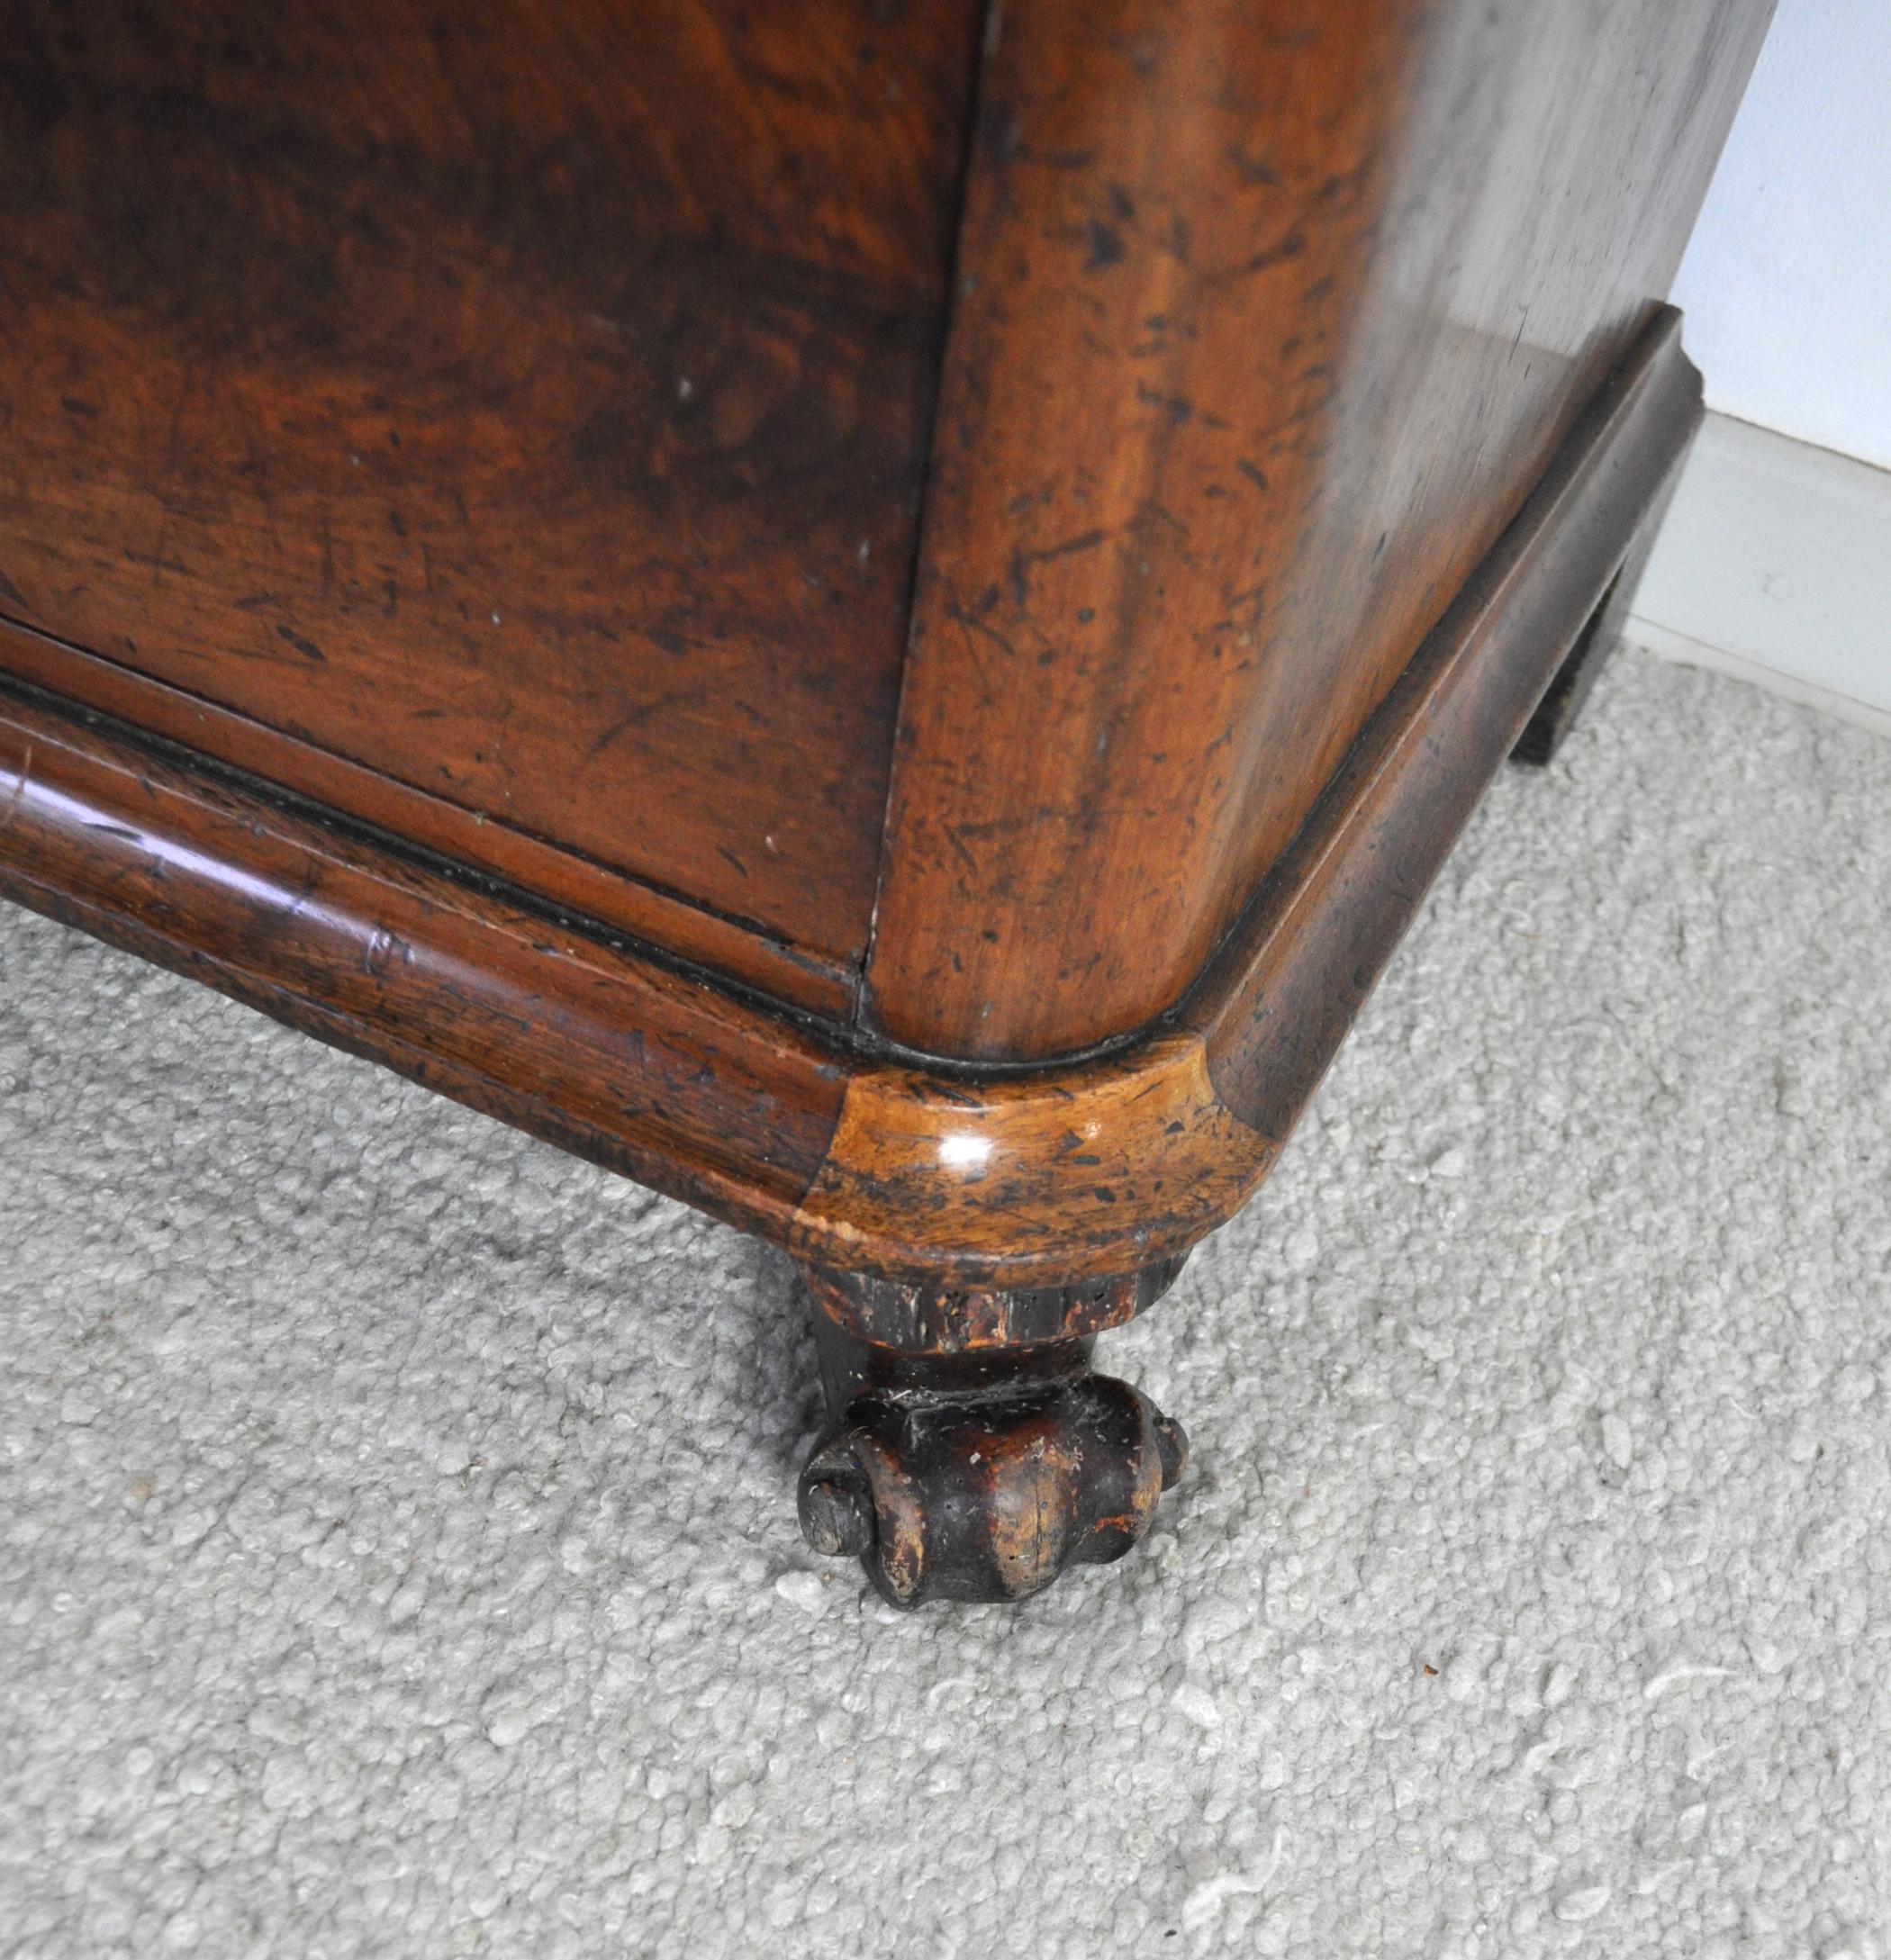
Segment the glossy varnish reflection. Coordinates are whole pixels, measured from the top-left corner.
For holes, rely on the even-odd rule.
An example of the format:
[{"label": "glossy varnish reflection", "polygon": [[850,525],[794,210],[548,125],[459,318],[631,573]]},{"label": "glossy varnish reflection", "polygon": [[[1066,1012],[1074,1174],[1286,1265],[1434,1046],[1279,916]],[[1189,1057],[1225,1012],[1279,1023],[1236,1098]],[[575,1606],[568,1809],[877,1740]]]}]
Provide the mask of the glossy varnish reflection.
[{"label": "glossy varnish reflection", "polygon": [[[0,610],[96,656],[25,649],[36,679],[433,845],[783,989],[781,960],[680,916],[683,899],[837,972],[852,972],[871,908],[976,19],[973,0],[915,0],[891,17],[869,0],[592,0],[250,5],[248,0],[15,0],[0,37]],[[833,984],[813,1004],[846,1011]]]},{"label": "glossy varnish reflection", "polygon": [[1002,1073],[929,1069],[728,994],[700,976],[438,871],[41,698],[0,695],[0,890],[232,992],[255,1006],[784,1243],[802,1260],[926,1286],[1039,1289],[1143,1272],[1182,1253],[1237,1208],[1266,1172],[1475,800],[1493,760],[1506,755],[1588,612],[1599,602],[1698,420],[1699,390],[1668,313],[1660,317],[1587,412],[1516,523],[1424,647],[1275,878],[1262,886],[1215,964],[1183,1003],[1131,1043],[1083,1062]]},{"label": "glossy varnish reflection", "polygon": [[1769,11],[1747,0],[1491,7],[1478,0],[1106,1],[1009,7],[982,79],[869,989],[873,1025],[929,1053],[1004,1061],[1074,1052],[1141,1025],[1173,1003],[1291,837],[1356,734],[1541,474],[1573,418],[1664,294]]},{"label": "glossy varnish reflection", "polygon": [[1015,1598],[1137,1543],[1187,1456],[1181,1425],[1090,1359],[1266,1175],[1479,797],[1584,631],[1605,637],[1701,410],[1664,290],[1765,25],[1769,0],[566,0],[22,3],[0,50],[0,891],[781,1243],[808,1275],[830,1408],[799,1492],[808,1543],[863,1560],[888,1599]]}]

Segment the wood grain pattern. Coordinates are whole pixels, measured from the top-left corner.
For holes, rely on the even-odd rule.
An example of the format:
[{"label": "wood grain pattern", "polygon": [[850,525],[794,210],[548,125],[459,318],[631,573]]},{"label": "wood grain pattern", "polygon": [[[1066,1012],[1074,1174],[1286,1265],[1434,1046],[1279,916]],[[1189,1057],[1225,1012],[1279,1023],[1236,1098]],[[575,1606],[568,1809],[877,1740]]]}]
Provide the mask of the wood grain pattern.
[{"label": "wood grain pattern", "polygon": [[1589,405],[1519,515],[1440,622],[1202,981],[1177,1012],[1112,1054],[1016,1072],[922,1069],[737,998],[627,945],[614,945],[282,808],[272,797],[42,700],[0,692],[0,891],[223,988],[256,1006],[783,1243],[810,1265],[858,1269],[923,1288],[1045,1289],[1139,1273],[1182,1252],[1237,1208],[1268,1169],[1461,825],[1616,572],[1699,418],[1699,386],[1665,310]]},{"label": "wood grain pattern", "polygon": [[[594,915],[686,939],[675,900],[691,900],[836,970],[858,961],[872,898],[977,14],[976,0],[319,0],[267,8],[232,0],[16,0],[0,41],[0,610],[98,657],[35,649],[36,677],[383,825],[514,877],[526,870]],[[740,962],[738,935],[704,933],[720,958]],[[231,711],[179,727],[193,700]],[[633,878],[671,901],[640,907]]]},{"label": "wood grain pattern", "polygon": [[783,1022],[692,978],[405,861],[382,845],[285,810],[269,796],[51,701],[0,682],[0,893],[231,994],[283,1021],[735,1223],[783,1238],[826,1152],[845,1088],[836,1060]]},{"label": "wood grain pattern", "polygon": [[1009,5],[982,74],[869,983],[871,1024],[918,1052],[971,1060],[1042,1060],[1125,1036],[1174,1004],[1288,845],[1362,727],[1538,479],[1572,421],[1664,293],[1769,14],[1765,0],[1608,0],[1594,6],[1492,8],[1479,0],[1205,0],[1181,8],[1155,0]]},{"label": "wood grain pattern", "polygon": [[1461,828],[1563,663],[1658,514],[1702,418],[1700,378],[1680,351],[1678,314],[1662,307],[1620,367],[1593,399],[1517,518],[1466,585],[1355,745],[1289,852],[1283,855],[1175,1019],[1201,1032],[1217,1099],[1276,1149],[1283,1144]]},{"label": "wood grain pattern", "polygon": [[0,39],[0,891],[785,1246],[809,1277],[830,1421],[799,1479],[801,1526],[817,1552],[859,1556],[888,1600],[1012,1600],[1136,1545],[1187,1454],[1181,1425],[1090,1364],[1093,1338],[1145,1308],[1269,1170],[1481,792],[1578,642],[1605,636],[1701,411],[1664,291],[1764,28],[1771,0],[15,0]]},{"label": "wood grain pattern", "polygon": [[438,854],[441,865],[483,869],[550,903],[748,984],[784,1005],[847,1021],[855,1002],[858,973],[853,963],[822,958],[647,881],[633,880],[508,825],[490,823],[482,813],[411,789],[357,763],[285,737],[261,723],[32,630],[0,619],[0,671],[268,781],[292,781],[317,808],[369,814],[382,831]]}]

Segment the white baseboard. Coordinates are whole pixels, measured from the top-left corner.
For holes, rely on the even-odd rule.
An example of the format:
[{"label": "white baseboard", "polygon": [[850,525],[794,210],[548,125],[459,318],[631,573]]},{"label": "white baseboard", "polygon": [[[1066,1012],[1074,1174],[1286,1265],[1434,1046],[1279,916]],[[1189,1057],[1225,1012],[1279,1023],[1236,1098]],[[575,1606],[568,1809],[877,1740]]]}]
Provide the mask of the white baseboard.
[{"label": "white baseboard", "polygon": [[1624,637],[1663,658],[1722,673],[1891,738],[1891,711],[1837,692],[1789,673],[1673,631],[1638,616],[1632,616],[1624,629]]},{"label": "white baseboard", "polygon": [[1731,418],[1710,414],[1699,434],[1632,609],[1627,636],[1668,657],[1724,672],[1891,736],[1891,473]]}]

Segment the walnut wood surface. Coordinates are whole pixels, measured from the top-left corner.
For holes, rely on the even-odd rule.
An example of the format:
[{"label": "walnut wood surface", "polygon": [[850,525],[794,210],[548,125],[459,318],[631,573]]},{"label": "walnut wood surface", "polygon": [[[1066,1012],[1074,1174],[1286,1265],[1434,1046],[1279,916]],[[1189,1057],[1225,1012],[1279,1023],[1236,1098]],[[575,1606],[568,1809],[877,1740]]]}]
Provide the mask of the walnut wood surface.
[{"label": "walnut wood surface", "polygon": [[268,1012],[788,1245],[802,1260],[928,1287],[1046,1289],[1140,1272],[1181,1252],[1236,1208],[1265,1172],[1470,811],[1614,576],[1699,418],[1698,379],[1679,351],[1675,314],[1661,311],[1580,417],[1524,508],[1440,621],[1188,1000],[1134,1043],[1087,1061],[1017,1071],[920,1070],[813,1022],[799,1023],[493,890],[409,861],[398,851],[46,700],[0,691],[0,891],[219,986]]},{"label": "walnut wood surface", "polygon": [[0,893],[207,983],[285,1022],[740,1224],[785,1236],[800,1197],[824,1159],[845,1087],[840,1068],[776,1015],[750,1008],[702,981],[575,931],[478,886],[460,883],[291,808],[258,787],[223,778],[90,717],[0,683]]},{"label": "walnut wood surface", "polygon": [[872,1025],[928,1054],[1018,1062],[1121,1037],[1172,1006],[1294,836],[1358,733],[1537,481],[1575,417],[1665,292],[1767,23],[1767,0],[1613,0],[1608,5],[1488,5],[1485,0],[1018,0],[993,15],[966,195],[869,988]]},{"label": "walnut wood surface", "polygon": [[1664,291],[1764,29],[1770,0],[611,0],[16,1],[0,50],[0,891],[786,1246],[809,1275],[831,1421],[801,1474],[802,1529],[819,1552],[859,1555],[888,1599],[1015,1599],[1134,1546],[1183,1465],[1186,1439],[1137,1389],[1091,1371],[1092,1339],[1144,1308],[1268,1171],[1481,791],[1648,534],[1701,411]]},{"label": "walnut wood surface", "polygon": [[1204,1034],[1208,1073],[1222,1105],[1279,1150],[1416,909],[1425,890],[1562,664],[1658,515],[1702,417],[1700,379],[1680,350],[1678,313],[1663,307],[1580,418],[1515,522],[1473,574],[1349,753],[1343,766],[1174,1020]]},{"label": "walnut wood surface", "polygon": [[637,935],[692,962],[752,985],[783,1004],[847,1020],[856,996],[857,969],[809,953],[651,885],[621,877],[554,845],[306,745],[287,743],[276,730],[46,636],[0,619],[0,676],[10,675],[113,716],[125,724],[210,755],[264,780],[292,781],[325,809],[370,812],[384,832],[439,854],[443,863],[485,869],[559,907]]},{"label": "walnut wood surface", "polygon": [[0,611],[83,650],[10,639],[7,667],[799,999],[845,1012],[872,900],[978,13],[975,0],[385,0],[257,6],[249,0],[14,0],[0,50]]}]

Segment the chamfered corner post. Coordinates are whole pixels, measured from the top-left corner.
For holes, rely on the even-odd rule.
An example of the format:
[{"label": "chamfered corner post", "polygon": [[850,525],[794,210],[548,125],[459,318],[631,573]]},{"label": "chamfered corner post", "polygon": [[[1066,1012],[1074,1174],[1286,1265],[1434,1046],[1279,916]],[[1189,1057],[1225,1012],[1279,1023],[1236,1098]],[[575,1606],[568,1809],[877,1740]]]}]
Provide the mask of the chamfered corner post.
[{"label": "chamfered corner post", "polygon": [[1092,1370],[1097,1332],[1126,1320],[1165,1291],[1184,1262],[1180,1256],[1123,1278],[1030,1290],[968,1290],[912,1285],[814,1265],[805,1265],[829,1423],[801,1472],[798,1504],[803,1537],[823,1555],[858,1557],[881,1595],[902,1609],[937,1600],[1001,1603],[1042,1591],[1072,1565],[1109,1563],[1129,1552],[1150,1528],[1161,1494],[1181,1478],[1189,1448],[1183,1429],[1132,1385]]}]

